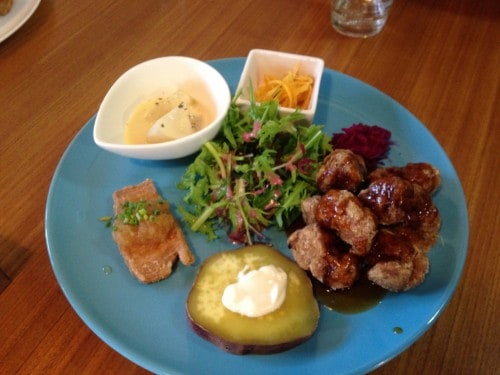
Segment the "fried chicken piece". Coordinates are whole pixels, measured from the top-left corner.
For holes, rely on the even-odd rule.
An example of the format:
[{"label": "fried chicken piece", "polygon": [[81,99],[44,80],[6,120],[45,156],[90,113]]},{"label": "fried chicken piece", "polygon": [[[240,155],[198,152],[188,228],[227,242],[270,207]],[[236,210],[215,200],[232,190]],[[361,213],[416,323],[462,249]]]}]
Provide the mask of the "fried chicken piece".
[{"label": "fried chicken piece", "polygon": [[437,209],[433,204],[431,196],[421,186],[410,181],[396,176],[387,176],[376,179],[365,189],[357,195],[363,204],[371,209],[377,218],[380,224],[386,225],[399,224],[404,224],[412,226],[416,226],[420,225],[425,221],[427,216],[432,217],[438,215]]},{"label": "fried chicken piece", "polygon": [[365,179],[367,171],[364,159],[360,156],[347,149],[336,149],[327,155],[319,169],[316,178],[316,182],[318,187],[321,191],[325,192],[331,189],[348,190],[352,192],[356,192]]},{"label": "fried chicken piece", "polygon": [[317,195],[304,199],[301,203],[301,209],[302,217],[306,225],[307,224],[312,224],[316,222],[316,212],[321,196]]},{"label": "fried chicken piece", "polygon": [[[386,289],[398,292],[410,289],[422,283],[429,269],[429,261],[427,254],[438,238],[441,219],[437,207],[433,204],[431,195],[441,186],[440,171],[428,163],[410,163],[402,167],[377,168],[366,177],[366,168],[362,158],[346,150],[335,150],[325,160],[317,176],[317,184],[324,195],[310,197],[301,203],[302,216],[307,226],[290,234],[288,244],[297,263],[325,285],[334,289],[348,288],[357,280],[361,272],[366,272],[368,279]],[[366,180],[369,186],[354,195]]]},{"label": "fried chicken piece", "polygon": [[391,230],[409,241],[419,252],[426,253],[434,245],[438,237],[441,220],[438,209],[432,202],[431,194],[437,190],[441,182],[440,172],[430,164],[424,163],[410,163],[403,167],[394,167],[380,168],[369,174],[368,178],[370,185],[358,195],[361,200],[373,210],[382,224],[391,225]]},{"label": "fried chicken piece", "polygon": [[334,233],[321,228],[318,224],[314,223],[297,230],[289,236],[288,243],[294,258],[298,265],[303,269],[310,272],[314,277],[326,286],[333,289],[342,289],[351,287],[359,276],[359,261],[357,256],[348,252],[348,247]]},{"label": "fried chicken piece", "polygon": [[188,265],[194,263],[195,258],[191,252],[180,227],[171,212],[168,202],[164,201],[157,191],[152,180],[147,179],[143,182],[134,186],[127,186],[113,193],[114,209],[115,215],[122,215],[125,211],[129,202],[140,203],[149,216],[154,216],[154,220],[146,219],[140,220],[136,225],[126,224],[121,220],[115,220],[116,230],[113,231],[113,237],[126,264],[132,274],[144,283],[151,283],[164,279],[171,274],[173,266],[179,258],[183,264]]},{"label": "fried chicken piece", "polygon": [[416,250],[409,241],[388,230],[379,230],[374,242],[371,253],[365,259],[369,267],[367,274],[368,279],[380,286],[391,291],[399,292],[408,290],[418,285],[423,282],[430,266],[426,255]]},{"label": "fried chicken piece", "polygon": [[441,222],[441,218],[437,209],[433,205],[433,209],[427,210],[423,209],[420,224],[411,226],[405,225],[396,225],[390,227],[391,231],[410,242],[416,250],[422,253],[427,253],[437,241],[439,237],[439,231]]},{"label": "fried chicken piece", "polygon": [[409,163],[402,167],[392,167],[378,168],[369,174],[367,179],[370,183],[383,177],[394,176],[400,177],[417,184],[421,186],[427,193],[432,194],[441,186],[441,178],[440,171],[430,164],[421,162],[422,163]]},{"label": "fried chicken piece", "polygon": [[351,253],[361,256],[366,255],[371,249],[372,241],[378,230],[377,222],[375,217],[369,208],[363,206],[360,200],[353,194],[346,190],[332,190],[327,191],[320,199],[316,211],[316,221],[323,227],[334,230],[342,240],[351,245]]}]

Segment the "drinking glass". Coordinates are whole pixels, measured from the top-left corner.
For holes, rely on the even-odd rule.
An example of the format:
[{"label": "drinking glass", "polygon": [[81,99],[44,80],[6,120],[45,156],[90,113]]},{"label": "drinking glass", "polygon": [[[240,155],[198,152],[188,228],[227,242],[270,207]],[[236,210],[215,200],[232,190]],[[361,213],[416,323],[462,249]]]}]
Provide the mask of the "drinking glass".
[{"label": "drinking glass", "polygon": [[331,0],[331,23],[335,30],[344,35],[352,37],[365,38],[378,34],[384,26],[387,20],[390,8],[392,4],[393,0]]}]

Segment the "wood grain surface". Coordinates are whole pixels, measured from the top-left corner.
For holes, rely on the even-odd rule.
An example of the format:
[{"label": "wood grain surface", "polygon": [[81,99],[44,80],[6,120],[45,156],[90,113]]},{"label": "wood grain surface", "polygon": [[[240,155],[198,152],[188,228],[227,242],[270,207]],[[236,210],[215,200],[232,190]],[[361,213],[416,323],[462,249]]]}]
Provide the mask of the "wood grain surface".
[{"label": "wood grain surface", "polygon": [[117,77],[132,66],[150,58],[167,55],[185,55],[207,60],[247,55],[251,48],[265,48],[323,57],[327,67],[361,79],[397,100],[424,123],[440,143],[456,168],[465,192],[470,224],[470,237],[466,265],[456,292],[440,318],[418,341],[402,354],[375,370],[374,374],[496,374],[500,373],[499,340],[500,236],[499,205],[500,95],[500,3],[496,0],[395,0],[388,23],[382,33],[369,39],[353,39],[338,35],[330,25],[330,4],[328,0],[225,0],[201,1],[169,0],[117,1],[42,0],[34,15],[15,33],[0,44],[0,374],[25,373],[148,373],[106,345],[82,322],[67,302],[52,272],[45,243],[44,224],[45,205],[50,182],[58,162],[71,140],[96,111],[105,93]]}]

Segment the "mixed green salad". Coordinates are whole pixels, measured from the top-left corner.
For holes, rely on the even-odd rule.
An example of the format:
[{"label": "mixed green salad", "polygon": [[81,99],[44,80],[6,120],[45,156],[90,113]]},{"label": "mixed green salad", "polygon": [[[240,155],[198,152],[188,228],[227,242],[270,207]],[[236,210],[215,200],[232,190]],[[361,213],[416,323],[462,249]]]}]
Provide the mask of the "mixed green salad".
[{"label": "mixed green salad", "polygon": [[309,124],[299,110],[281,118],[279,114],[277,101],[271,101],[258,104],[253,101],[247,111],[242,111],[233,100],[221,129],[216,138],[204,145],[195,160],[187,169],[177,187],[187,192],[178,208],[183,218],[193,231],[206,234],[210,240],[217,238],[217,231],[224,230],[233,243],[252,243],[266,238],[262,230],[274,224],[280,229],[285,229],[299,217],[301,201],[317,192],[315,180],[316,173],[324,158],[332,149],[329,136],[324,133],[322,126]]}]

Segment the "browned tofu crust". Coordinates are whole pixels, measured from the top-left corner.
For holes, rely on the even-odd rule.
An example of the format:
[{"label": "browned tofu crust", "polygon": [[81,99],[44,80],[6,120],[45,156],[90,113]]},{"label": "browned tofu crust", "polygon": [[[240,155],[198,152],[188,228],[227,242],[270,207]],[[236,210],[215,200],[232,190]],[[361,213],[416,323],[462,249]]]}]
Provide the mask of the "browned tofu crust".
[{"label": "browned tofu crust", "polygon": [[149,215],[154,215],[154,220],[140,220],[137,225],[126,224],[120,219],[115,220],[115,229],[113,233],[113,237],[126,264],[133,275],[144,283],[152,283],[168,277],[172,273],[172,269],[178,258],[185,265],[193,264],[195,259],[188,245],[181,229],[171,212],[169,204],[159,194],[152,180],[147,178],[145,181],[137,185],[125,187],[114,192],[113,197],[115,215],[121,215],[124,211],[124,203],[129,202],[144,202]]}]

